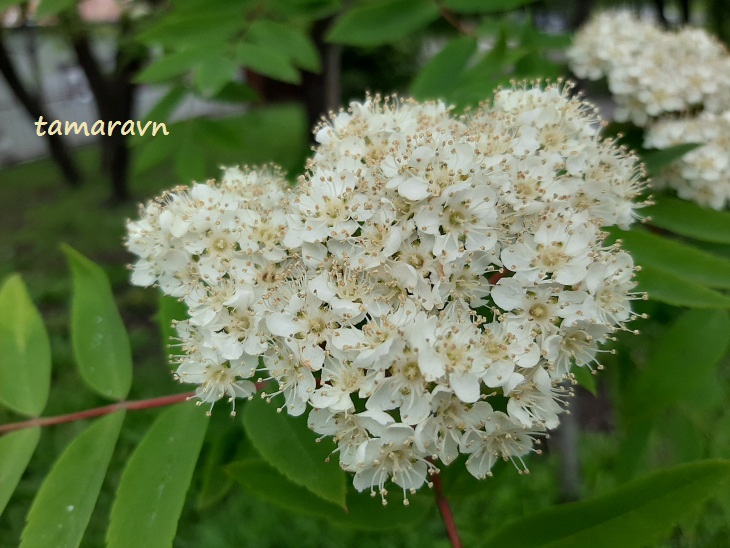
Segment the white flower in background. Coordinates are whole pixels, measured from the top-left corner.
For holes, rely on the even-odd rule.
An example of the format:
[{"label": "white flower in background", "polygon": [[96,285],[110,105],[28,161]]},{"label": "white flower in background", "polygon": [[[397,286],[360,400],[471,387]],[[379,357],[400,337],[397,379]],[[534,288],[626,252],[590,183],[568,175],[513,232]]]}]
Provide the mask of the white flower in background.
[{"label": "white flower in background", "polygon": [[385,496],[392,482],[407,495],[422,486],[437,469],[466,453],[468,470],[477,477],[488,476],[497,459],[510,460],[525,471],[524,456],[537,451],[534,438],[557,426],[568,392],[573,364],[595,368],[601,343],[631,319],[634,263],[618,246],[603,246],[604,226],[629,226],[641,205],[633,202],[643,187],[636,159],[598,137],[594,108],[570,96],[568,85],[526,86],[499,90],[495,102],[458,117],[444,104],[374,97],[336,114],[316,129],[317,148],[297,186],[291,188],[278,169],[225,169],[222,181],[175,189],[142,208],[139,219],[129,223],[128,248],[140,258],[132,271],[134,284],[158,286],[187,303],[191,320],[177,324],[184,351],[176,377],[196,385],[198,399],[211,404],[219,398],[250,397],[260,388],[268,400],[282,394],[289,415],[307,414],[310,429],[334,440],[341,467],[354,475],[354,487]]},{"label": "white flower in background", "polygon": [[647,130],[644,147],[662,149],[681,144],[694,143],[700,145],[669,165],[652,180],[655,187],[667,187],[676,191],[679,197],[695,202],[702,206],[720,210],[730,208],[730,111],[720,114],[703,113],[694,118],[684,118],[659,121]]},{"label": "white flower in background", "polygon": [[640,19],[628,11],[607,11],[594,16],[575,36],[573,46],[567,51],[571,69],[577,77],[595,80],[605,77],[617,104],[615,118],[620,121],[629,120],[640,126],[648,125],[653,119],[667,113],[682,113],[701,107],[710,112],[718,113],[730,108],[730,56],[722,43],[702,29],[687,27],[674,32],[664,31],[655,23]]}]

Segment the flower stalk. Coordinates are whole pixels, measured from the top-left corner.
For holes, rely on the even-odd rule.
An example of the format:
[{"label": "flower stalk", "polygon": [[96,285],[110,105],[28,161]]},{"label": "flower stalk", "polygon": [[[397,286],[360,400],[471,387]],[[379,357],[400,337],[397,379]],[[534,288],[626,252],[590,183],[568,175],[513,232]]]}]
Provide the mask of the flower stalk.
[{"label": "flower stalk", "polygon": [[194,396],[196,392],[186,392],[184,393],[164,396],[140,400],[119,402],[114,404],[109,405],[72,413],[50,417],[42,417],[8,424],[0,425],[0,435],[14,431],[38,426],[42,427],[77,421],[110,414],[120,410],[140,410],[171,405],[188,400]]}]

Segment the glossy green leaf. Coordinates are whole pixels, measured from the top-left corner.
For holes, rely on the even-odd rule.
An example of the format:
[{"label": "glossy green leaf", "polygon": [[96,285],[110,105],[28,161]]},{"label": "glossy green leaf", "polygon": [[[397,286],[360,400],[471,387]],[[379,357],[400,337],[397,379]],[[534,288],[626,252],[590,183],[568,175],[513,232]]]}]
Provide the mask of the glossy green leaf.
[{"label": "glossy green leaf", "polygon": [[654,205],[641,211],[651,218],[651,225],[659,227],[680,235],[708,242],[730,244],[730,212],[718,211],[701,207],[694,203],[666,196],[656,196]]},{"label": "glossy green leaf", "polygon": [[637,273],[638,290],[647,292],[649,299],[677,306],[706,309],[725,309],[730,308],[730,298],[716,291],[695,283],[685,280],[656,268],[648,266],[643,266],[641,271]]},{"label": "glossy green leaf", "polygon": [[50,343],[42,318],[29,297],[25,284],[19,275],[12,275],[5,281],[0,289],[0,403],[18,413],[29,416],[39,416],[45,407],[49,394],[51,370],[51,358]]},{"label": "glossy green leaf", "polygon": [[623,231],[613,229],[612,233],[623,241],[622,247],[631,253],[637,265],[649,266],[671,274],[679,278],[710,287],[719,288],[730,288],[730,260],[705,252],[686,244],[641,230]]},{"label": "glossy green leaf", "polygon": [[309,36],[300,29],[293,26],[268,20],[260,19],[253,22],[247,31],[247,39],[257,45],[278,53],[290,60],[298,67],[311,72],[319,72],[321,68],[319,52]]},{"label": "glossy green leaf", "polygon": [[244,66],[259,74],[284,82],[293,83],[299,83],[300,79],[300,74],[286,57],[277,52],[268,49],[255,44],[247,43],[241,43],[238,47],[236,53],[236,60]]},{"label": "glossy green leaf", "polygon": [[446,96],[453,88],[465,69],[470,59],[476,50],[477,45],[475,37],[463,36],[450,41],[443,50],[433,57],[419,73],[412,84],[410,91],[411,95],[419,100],[442,98]]},{"label": "glossy green leaf", "polygon": [[685,143],[658,150],[649,150],[641,154],[641,159],[645,166],[649,176],[655,176],[664,168],[676,161],[686,154],[702,145],[695,143]]},{"label": "glossy green leaf", "polygon": [[97,500],[125,415],[125,411],[118,411],[96,421],[73,440],[62,453],[45,479],[29,511],[26,526],[22,533],[21,548],[52,547],[62,548],[79,546]]},{"label": "glossy green leaf", "polygon": [[177,527],[208,423],[204,410],[190,402],[170,407],[157,418],[128,461],[122,476],[111,512],[110,523],[107,533],[107,547],[112,548],[137,548],[141,546],[160,547],[172,545]]},{"label": "glossy green leaf", "polygon": [[36,18],[45,18],[57,15],[61,12],[75,6],[76,4],[76,0],[42,0],[35,13]]},{"label": "glossy green leaf", "polygon": [[192,70],[197,66],[205,61],[218,58],[225,53],[225,44],[215,43],[218,45],[205,45],[165,54],[164,56],[152,62],[136,76],[137,83],[145,83],[149,84],[165,82],[172,78],[182,75]]},{"label": "glossy green leaf", "polygon": [[294,483],[308,489],[319,497],[344,508],[346,487],[345,474],[335,462],[325,462],[334,448],[330,442],[316,442],[317,436],[308,428],[305,416],[293,417],[277,412],[276,405],[257,398],[246,405],[243,414],[243,421],[247,435],[256,449],[268,463]]},{"label": "glossy green leaf", "polygon": [[623,414],[627,420],[636,420],[655,416],[681,398],[699,384],[709,374],[726,352],[730,343],[730,317],[725,310],[689,310],[679,317],[663,337],[654,354],[650,356],[643,369],[635,374],[635,380],[628,392],[624,397]]},{"label": "glossy green leaf", "polygon": [[41,427],[33,427],[5,434],[0,437],[0,515],[1,515],[17,486],[35,450],[40,438]]},{"label": "glossy green leaf", "polygon": [[66,255],[73,274],[73,294],[71,306],[71,334],[73,350],[80,375],[86,384],[101,396],[122,401],[127,395],[132,383],[132,361],[130,344],[127,333],[115,303],[110,284],[106,275],[100,267],[67,245],[63,245],[62,249]]},{"label": "glossy green leaf", "polygon": [[722,486],[723,482],[730,478],[730,462],[722,460],[709,460],[682,465],[662,470],[627,484],[609,493],[583,501],[554,507],[512,522],[492,535],[481,545],[485,548],[533,548],[538,546],[546,548],[604,548],[653,546],[684,516],[694,511]]},{"label": "glossy green leaf", "polygon": [[318,497],[308,490],[293,483],[261,459],[247,459],[230,464],[226,468],[227,473],[247,490],[261,499],[293,512],[327,519],[330,523],[349,528],[368,530],[385,530],[412,525],[422,521],[432,506],[432,498],[422,494],[410,495],[408,507],[395,500],[384,507],[379,497],[372,497],[367,493],[358,493],[353,489],[348,492],[347,501],[347,512],[341,507]]},{"label": "glossy green leaf", "polygon": [[516,9],[536,2],[538,0],[444,0],[442,5],[446,8],[457,13],[479,13],[483,14],[492,13],[499,13]]},{"label": "glossy green leaf", "polygon": [[339,18],[327,36],[327,41],[356,46],[375,46],[392,42],[407,36],[423,28],[439,17],[439,11],[436,3],[429,0],[384,0],[376,2],[366,3],[352,9]]}]

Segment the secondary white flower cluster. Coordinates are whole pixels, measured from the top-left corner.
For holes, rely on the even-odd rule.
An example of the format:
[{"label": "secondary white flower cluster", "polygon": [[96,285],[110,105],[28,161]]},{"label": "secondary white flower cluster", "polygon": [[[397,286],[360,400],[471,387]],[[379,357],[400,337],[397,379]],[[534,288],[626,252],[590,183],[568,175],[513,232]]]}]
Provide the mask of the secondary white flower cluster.
[{"label": "secondary white flower cluster", "polygon": [[702,144],[668,166],[652,180],[652,186],[656,188],[668,187],[674,189],[681,198],[695,202],[702,206],[720,210],[730,207],[730,111],[722,114],[701,113],[698,117],[662,120],[649,128],[645,135],[644,147],[663,149],[686,143]]},{"label": "secondary white flower cluster", "polygon": [[294,416],[307,412],[311,430],[335,440],[341,468],[354,473],[354,487],[384,496],[391,481],[406,493],[422,486],[439,463],[450,464],[460,453],[467,455],[466,467],[478,479],[488,475],[497,459],[509,459],[522,471],[524,455],[536,450],[536,438],[555,428],[569,392],[570,366],[595,368],[599,346],[630,319],[634,267],[631,257],[616,245],[604,246],[603,226],[629,226],[635,218],[635,197],[641,189],[641,173],[635,158],[599,138],[595,114],[591,106],[570,97],[567,85],[525,86],[498,91],[492,103],[460,117],[443,104],[374,97],[335,114],[316,130],[317,148],[297,186],[291,189],[277,170],[226,169],[222,180],[171,191],[143,208],[140,219],[129,224],[128,248],[140,257],[134,268],[133,283],[155,285],[189,305],[190,320],[177,324],[185,354],[176,373],[181,381],[199,385],[198,398],[211,404],[222,397],[245,397],[275,381],[276,388],[267,397],[283,394],[286,410]]},{"label": "secondary white flower cluster", "polygon": [[687,27],[674,32],[663,31],[654,23],[639,19],[629,11],[609,11],[598,14],[576,33],[573,44],[568,53],[571,69],[577,77],[595,80],[605,77],[618,106],[614,117],[618,121],[631,121],[642,127],[653,119],[667,113],[682,113],[698,108],[717,113],[730,107],[730,56],[722,44],[703,29]]}]

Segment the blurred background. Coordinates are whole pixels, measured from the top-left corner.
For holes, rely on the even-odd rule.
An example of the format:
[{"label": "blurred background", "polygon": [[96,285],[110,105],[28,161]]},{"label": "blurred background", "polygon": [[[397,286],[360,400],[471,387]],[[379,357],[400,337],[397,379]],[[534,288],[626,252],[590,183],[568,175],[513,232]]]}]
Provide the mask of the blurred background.
[{"label": "blurred background", "polygon": [[[688,23],[705,27],[725,42],[730,36],[730,0],[701,0],[626,2],[594,0],[502,1],[488,14],[453,13],[445,9],[427,26],[384,22],[385,40],[340,39],[327,33],[350,7],[368,3],[345,0],[154,0],[146,2],[105,0],[48,0],[21,2],[0,0],[0,279],[13,272],[21,273],[50,330],[54,357],[54,387],[46,414],[53,415],[103,404],[101,400],[78,388],[68,333],[68,303],[72,281],[58,245],[65,242],[105,267],[132,340],[136,371],[132,399],[157,396],[180,389],[171,382],[163,336],[157,322],[158,298],[155,291],[130,286],[123,240],[126,219],[135,215],[138,204],[173,186],[217,177],[221,166],[278,162],[296,181],[311,147],[311,129],[325,113],[371,93],[418,94],[425,86],[420,70],[462,32],[476,32],[489,62],[481,63],[455,94],[461,107],[487,98],[494,87],[512,79],[569,77],[564,54],[573,32],[597,10],[625,6],[672,29]],[[539,508],[600,493],[645,470],[704,457],[730,454],[730,425],[727,357],[712,381],[702,387],[701,406],[680,403],[666,415],[636,458],[614,412],[613,396],[647,348],[627,339],[618,355],[605,358],[606,370],[591,391],[580,387],[560,432],[548,441],[547,455],[532,459],[529,479],[500,469],[480,495],[460,494],[458,477],[451,492],[457,521],[479,521],[486,529]],[[423,527],[367,535],[329,528],[323,521],[302,518],[241,494],[223,477],[198,478],[197,496],[190,498],[180,528],[178,546],[287,546],[295,534],[300,546],[447,546],[436,516]],[[43,439],[17,494],[0,520],[0,546],[16,546],[29,504],[48,466],[79,426],[71,424],[53,428]],[[716,500],[676,530],[662,546],[730,546],[730,500]],[[41,117],[48,122],[149,121],[165,123],[170,135],[125,136],[37,135],[34,122]],[[116,477],[110,473],[85,542],[87,546],[101,546]],[[149,423],[150,411],[131,415],[115,460],[122,462]],[[600,84],[580,85],[610,120],[610,94]],[[673,319],[673,314],[654,304],[641,304],[659,323]],[[232,459],[232,449],[206,446],[207,455],[217,451],[214,464]],[[213,417],[212,431],[232,429],[226,413]],[[0,410],[0,423],[15,419]]]}]

